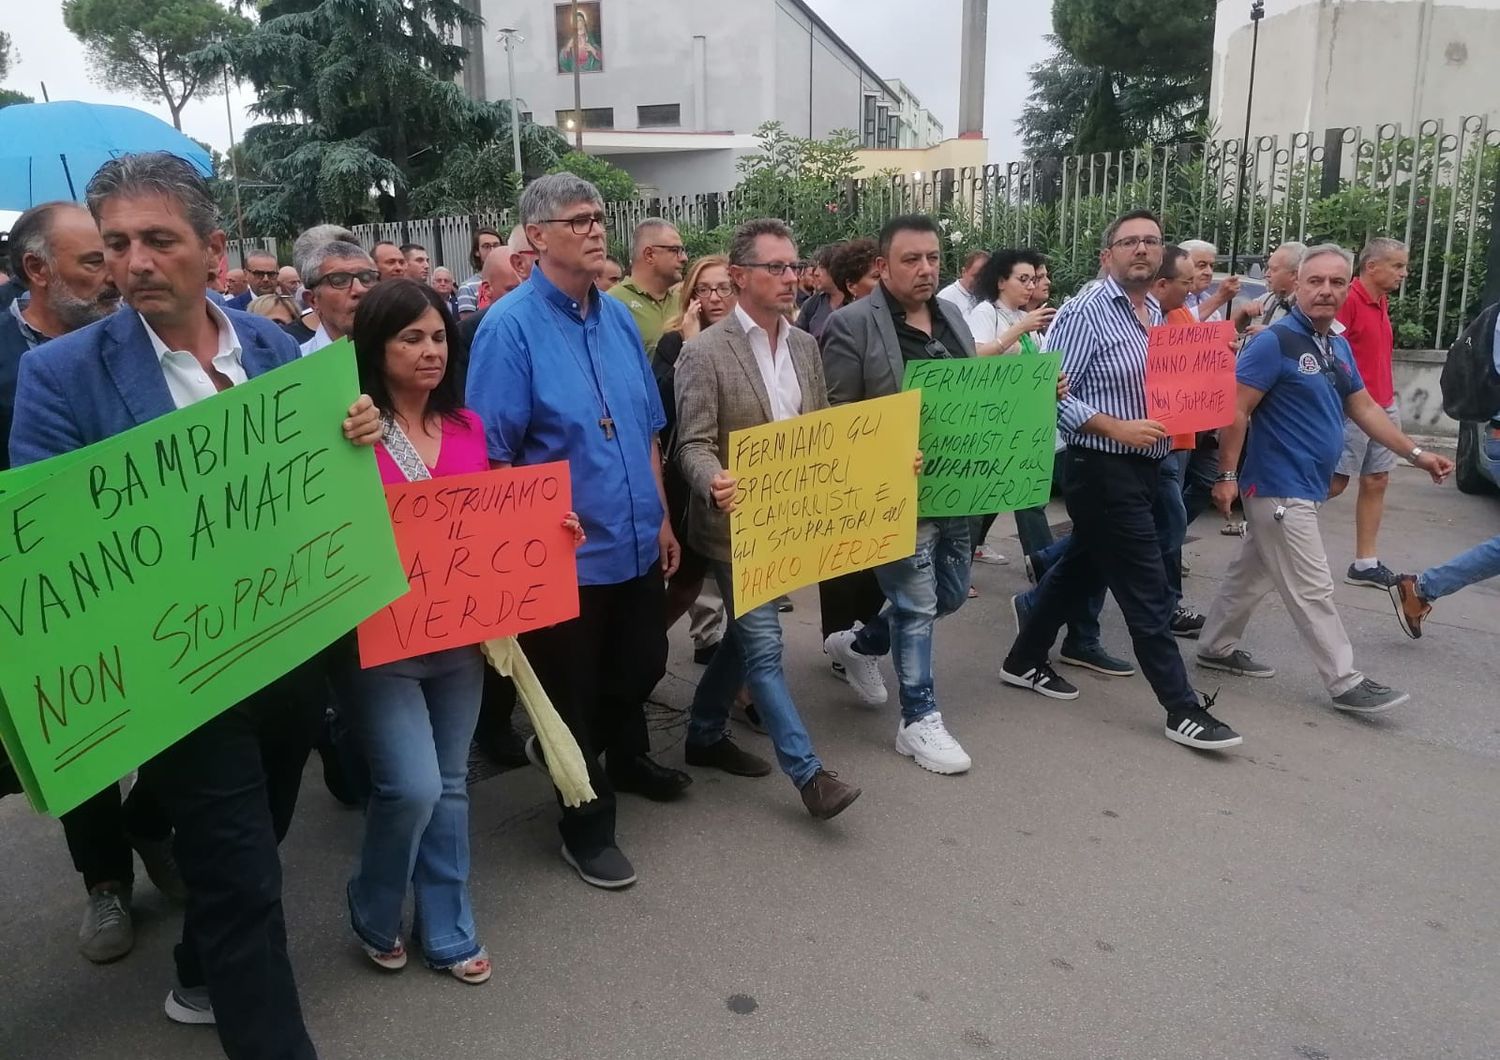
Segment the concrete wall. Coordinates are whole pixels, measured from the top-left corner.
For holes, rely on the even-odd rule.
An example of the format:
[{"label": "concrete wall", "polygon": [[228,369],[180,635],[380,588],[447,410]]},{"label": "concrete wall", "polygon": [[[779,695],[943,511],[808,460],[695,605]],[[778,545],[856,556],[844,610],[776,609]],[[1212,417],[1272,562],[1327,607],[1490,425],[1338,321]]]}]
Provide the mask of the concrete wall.
[{"label": "concrete wall", "polygon": [[793,135],[821,138],[840,128],[861,132],[864,91],[878,91],[856,61],[811,22],[804,11],[788,0],[775,0],[776,45],[776,117]]},{"label": "concrete wall", "polygon": [[[724,0],[631,0],[624,4],[605,0],[600,7],[604,71],[581,74],[582,107],[613,107],[615,129],[637,129],[637,106],[679,103],[683,130],[749,132],[774,112],[775,81],[769,75],[775,65],[774,0],[734,3]],[[527,39],[516,52],[516,92],[539,124],[553,124],[556,112],[573,108],[573,75],[559,72],[552,0],[479,0],[485,20],[485,96],[493,101],[508,98],[505,52],[494,40],[496,29],[512,25]],[[704,114],[695,114],[693,37],[705,38]]]},{"label": "concrete wall", "polygon": [[[1500,123],[1500,95],[1493,61],[1500,44],[1500,0],[1267,0],[1259,37],[1259,52],[1251,128],[1253,136],[1356,125],[1371,133],[1380,123],[1399,123],[1409,132],[1417,119],[1442,118],[1451,131],[1463,115],[1487,114],[1492,126]],[[1248,3],[1223,0],[1218,4],[1210,113],[1223,135],[1239,137],[1243,130],[1251,38]]]},{"label": "concrete wall", "polygon": [[736,163],[741,153],[733,150],[707,150],[666,153],[629,153],[614,155],[600,154],[614,164],[630,173],[643,193],[663,197],[693,195],[710,192],[724,192],[733,188],[739,179]]},{"label": "concrete wall", "polygon": [[856,152],[856,161],[860,168],[858,176],[870,176],[885,170],[893,169],[907,175],[917,172],[928,173],[937,170],[985,166],[988,155],[988,141],[981,139],[949,139],[926,149],[863,150]]},{"label": "concrete wall", "polygon": [[1428,350],[1397,350],[1393,364],[1395,389],[1401,405],[1404,431],[1415,436],[1456,437],[1458,425],[1442,412],[1440,374],[1446,359],[1446,351]]}]

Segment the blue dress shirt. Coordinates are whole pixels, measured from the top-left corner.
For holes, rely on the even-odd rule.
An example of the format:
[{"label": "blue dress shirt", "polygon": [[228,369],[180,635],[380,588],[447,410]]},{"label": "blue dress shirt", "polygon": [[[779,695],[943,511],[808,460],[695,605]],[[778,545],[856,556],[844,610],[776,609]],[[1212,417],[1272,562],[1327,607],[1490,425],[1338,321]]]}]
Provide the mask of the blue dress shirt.
[{"label": "blue dress shirt", "polygon": [[[625,305],[590,288],[586,316],[577,302],[550,282],[538,267],[527,282],[489,309],[475,335],[471,349],[466,402],[484,421],[490,460],[522,466],[566,459],[570,464],[573,504],[588,538],[577,554],[580,585],[614,585],[648,574],[659,558],[659,535],[665,515],[656,483],[651,447],[666,422],[654,376],[644,355],[636,325]],[[613,421],[607,432],[600,421]]]}]

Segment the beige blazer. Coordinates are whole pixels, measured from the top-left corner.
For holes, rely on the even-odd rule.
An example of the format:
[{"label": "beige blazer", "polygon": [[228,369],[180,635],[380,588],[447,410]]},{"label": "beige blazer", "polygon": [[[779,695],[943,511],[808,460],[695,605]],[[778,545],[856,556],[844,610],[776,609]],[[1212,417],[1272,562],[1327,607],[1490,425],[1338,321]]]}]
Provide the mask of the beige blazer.
[{"label": "beige blazer", "polygon": [[[727,466],[730,432],[771,422],[771,404],[758,364],[737,315],[732,313],[685,344],[675,366],[675,396],[677,412],[677,461],[690,491],[687,528],[688,545],[710,560],[729,563],[731,556],[729,518],[712,505],[708,484]],[[788,343],[802,396],[801,413],[828,408],[827,390],[817,343],[809,334],[789,325]]]}]

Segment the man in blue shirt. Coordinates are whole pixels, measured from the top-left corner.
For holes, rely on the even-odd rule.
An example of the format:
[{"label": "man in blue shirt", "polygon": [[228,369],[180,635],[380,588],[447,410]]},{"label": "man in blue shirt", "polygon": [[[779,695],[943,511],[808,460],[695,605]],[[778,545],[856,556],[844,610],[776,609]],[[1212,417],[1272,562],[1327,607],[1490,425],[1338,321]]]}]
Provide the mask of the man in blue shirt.
[{"label": "man in blue shirt", "polygon": [[632,317],[622,303],[600,295],[593,283],[606,255],[603,204],[594,185],[564,172],[540,178],[527,187],[518,206],[526,236],[540,257],[530,279],[487,313],[473,340],[467,387],[467,403],[484,419],[490,460],[495,467],[567,460],[570,466],[573,502],[587,537],[577,554],[581,614],[574,620],[521,636],[521,642],[543,685],[581,747],[597,800],[562,811],[563,858],[591,885],[616,889],[634,883],[635,872],[615,841],[615,790],[629,790],[660,800],[676,797],[692,778],[651,761],[643,704],[666,670],[665,579],[676,570],[680,549],[666,518],[658,434],[666,422],[658,390]]},{"label": "man in blue shirt", "polygon": [[1243,676],[1270,678],[1276,672],[1238,647],[1256,605],[1273,590],[1277,591],[1314,659],[1336,709],[1368,714],[1388,710],[1409,700],[1409,695],[1368,679],[1353,666],[1353,649],[1334,604],[1334,584],[1317,525],[1318,507],[1327,499],[1332,475],[1343,448],[1345,415],[1374,441],[1406,457],[1440,484],[1454,467],[1448,458],[1425,452],[1395,426],[1366,391],[1347,341],[1331,329],[1349,290],[1353,257],[1335,244],[1310,247],[1299,267],[1294,311],[1248,343],[1237,363],[1238,396],[1235,422],[1221,433],[1221,468],[1235,469],[1244,448],[1243,471],[1222,470],[1212,491],[1215,503],[1226,516],[1236,494],[1241,495],[1247,527],[1245,544],[1227,572],[1200,638],[1198,665]]}]

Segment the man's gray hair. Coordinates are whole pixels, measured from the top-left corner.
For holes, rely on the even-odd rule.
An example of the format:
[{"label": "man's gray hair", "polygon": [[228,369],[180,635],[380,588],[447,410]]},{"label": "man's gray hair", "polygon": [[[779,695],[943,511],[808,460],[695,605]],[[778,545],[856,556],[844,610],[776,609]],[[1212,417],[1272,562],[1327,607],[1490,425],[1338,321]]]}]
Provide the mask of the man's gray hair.
[{"label": "man's gray hair", "polygon": [[526,187],[521,196],[518,207],[521,225],[539,224],[558,217],[569,207],[584,203],[602,207],[603,201],[598,189],[590,182],[573,174],[564,172],[539,177]]},{"label": "man's gray hair", "polygon": [[176,201],[196,234],[203,240],[218,228],[218,208],[205,181],[187,161],[167,152],[146,152],[123,155],[106,162],[89,181],[86,191],[87,208],[98,222],[104,202],[115,196],[159,195]]},{"label": "man's gray hair", "polygon": [[436,278],[439,273],[447,274],[450,278],[454,275],[449,267],[443,266],[437,266],[433,269],[432,278]]},{"label": "man's gray hair", "polygon": [[1335,256],[1339,257],[1352,268],[1354,258],[1350,252],[1336,243],[1328,242],[1308,247],[1303,254],[1298,265],[1298,272],[1316,258],[1326,256]]},{"label": "man's gray hair", "polygon": [[639,259],[653,239],[664,229],[676,230],[672,222],[660,217],[649,217],[641,220],[636,226],[632,234],[631,257],[632,263]]},{"label": "man's gray hair", "polygon": [[253,248],[244,253],[242,259],[243,264],[248,266],[248,263],[253,259],[259,258],[270,259],[274,264],[278,262],[277,254],[273,251],[263,248]]},{"label": "man's gray hair", "polygon": [[1300,266],[1305,257],[1308,248],[1305,244],[1297,241],[1285,241],[1278,245],[1274,251],[1267,257],[1267,265],[1271,259],[1281,254],[1289,259],[1288,266],[1295,272]]},{"label": "man's gray hair", "polygon": [[745,222],[736,228],[729,246],[728,255],[731,265],[745,265],[755,263],[755,242],[761,236],[771,236],[796,242],[791,228],[782,220],[771,218],[761,218]]},{"label": "man's gray hair", "polygon": [[1217,256],[1218,250],[1214,244],[1200,239],[1187,239],[1178,244],[1185,252],[1191,255],[1205,252]]},{"label": "man's gray hair", "polygon": [[63,209],[84,209],[80,204],[66,200],[55,200],[36,205],[23,212],[11,228],[9,235],[9,253],[13,271],[13,279],[24,289],[30,284],[25,269],[25,257],[29,254],[39,257],[51,268],[56,262],[51,249],[50,239],[56,216]]},{"label": "man's gray hair", "polygon": [[1402,241],[1391,237],[1377,236],[1369,239],[1362,248],[1355,263],[1355,273],[1362,273],[1368,265],[1377,262],[1394,253],[1407,251],[1407,245]]},{"label": "man's gray hair", "polygon": [[336,259],[350,259],[359,260],[367,264],[370,269],[375,267],[370,255],[358,243],[340,240],[336,240],[313,247],[295,264],[305,286],[309,288],[315,287],[322,278],[324,267],[328,261]]}]

